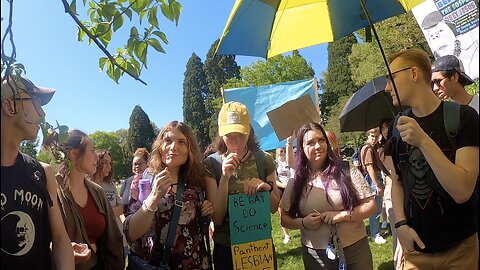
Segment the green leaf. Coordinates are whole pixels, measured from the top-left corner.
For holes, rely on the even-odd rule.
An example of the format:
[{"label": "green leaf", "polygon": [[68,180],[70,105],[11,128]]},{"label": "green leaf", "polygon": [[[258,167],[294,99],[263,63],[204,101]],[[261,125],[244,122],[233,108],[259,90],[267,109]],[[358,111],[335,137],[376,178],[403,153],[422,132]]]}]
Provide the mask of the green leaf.
[{"label": "green leaf", "polygon": [[113,64],[109,61],[107,65],[107,75],[112,79],[114,79],[114,74],[113,76],[114,69]]},{"label": "green leaf", "polygon": [[142,42],[138,43],[135,49],[135,54],[140,61],[141,62],[145,65],[146,48],[147,46],[145,42]]},{"label": "green leaf", "polygon": [[133,26],[130,31],[130,37],[133,38],[138,39],[138,31],[136,27],[134,26]]},{"label": "green leaf", "polygon": [[174,17],[175,23],[176,21],[176,26],[178,26],[179,19],[182,7],[182,5],[178,2],[174,2],[170,7],[172,11],[172,13]]},{"label": "green leaf", "polygon": [[57,124],[57,128],[56,128],[58,131],[58,143],[61,144],[65,142],[67,140],[68,136],[68,126],[64,125],[58,126],[58,122]]},{"label": "green leaf", "polygon": [[148,12],[148,22],[153,26],[158,29],[160,27],[158,27],[157,10],[157,6],[153,6]]},{"label": "green leaf", "polygon": [[70,4],[70,10],[71,10],[73,14],[78,15],[77,11],[76,10],[76,0],[72,0],[72,2]]},{"label": "green leaf", "polygon": [[113,76],[114,81],[118,84],[120,82],[118,82],[121,75],[122,75],[122,71],[121,69],[117,67],[117,68],[114,69]]},{"label": "green leaf", "polygon": [[129,7],[129,9],[126,9],[124,13],[126,15],[129,17],[130,21],[132,20],[132,11]]},{"label": "green leaf", "polygon": [[106,57],[101,57],[99,60],[99,66],[101,70],[103,70],[105,65],[108,60],[108,58]]},{"label": "green leaf", "polygon": [[145,9],[148,4],[148,1],[146,0],[137,0],[132,6],[132,8],[135,12],[139,13]]},{"label": "green leaf", "polygon": [[117,17],[116,18],[113,23],[113,30],[114,32],[118,30],[120,28],[121,28],[124,22],[124,18],[122,14],[121,16]]},{"label": "green leaf", "polygon": [[79,42],[83,42],[83,38],[87,35],[86,34],[81,28],[78,28],[77,35],[77,39]]},{"label": "green leaf", "polygon": [[161,10],[165,17],[172,21],[174,20],[174,16],[171,11],[170,8],[171,7],[167,4],[163,3],[162,5],[161,3]]},{"label": "green leaf", "polygon": [[166,44],[168,44],[168,40],[166,36],[163,32],[159,31],[155,31],[153,32],[152,33],[152,34],[157,36],[158,37]]},{"label": "green leaf", "polygon": [[153,38],[149,38],[151,39],[148,39],[148,44],[152,46],[153,48],[159,52],[164,53],[165,53],[165,51],[162,47],[160,43],[157,39]]}]

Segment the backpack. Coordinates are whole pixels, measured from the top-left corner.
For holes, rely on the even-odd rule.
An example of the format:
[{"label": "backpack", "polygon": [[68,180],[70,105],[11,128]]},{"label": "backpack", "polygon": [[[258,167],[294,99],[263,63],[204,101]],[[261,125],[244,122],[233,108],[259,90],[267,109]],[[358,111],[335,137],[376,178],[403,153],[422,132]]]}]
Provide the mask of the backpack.
[{"label": "backpack", "polygon": [[[452,153],[455,153],[456,149],[456,138],[460,123],[460,109],[461,105],[459,103],[447,101],[443,101],[443,117],[445,130],[452,149]],[[402,113],[397,115],[394,120],[393,125],[392,137],[394,149],[394,154],[397,161],[398,161],[398,151],[401,140],[399,131],[395,128],[397,124],[398,120],[401,115],[409,115],[413,109],[410,108]]]},{"label": "backpack", "polygon": [[[460,123],[460,109],[461,105],[458,103],[447,101],[443,101],[443,116],[445,131],[451,146],[453,156],[455,153],[457,148],[456,145],[456,138]],[[401,161],[399,150],[399,148],[401,141],[401,137],[399,131],[395,128],[397,124],[398,120],[401,115],[409,115],[412,111],[410,107],[409,109],[396,116],[393,122],[392,141],[392,145],[393,149],[392,157],[394,160],[394,165],[399,173],[400,177],[401,171],[399,164]],[[445,190],[437,185],[433,185],[432,188],[436,191],[439,196],[444,198],[448,198],[449,196]],[[407,197],[410,192],[408,189],[404,191],[405,200],[407,200]]]},{"label": "backpack", "polygon": [[[221,178],[222,172],[222,160],[220,155],[216,152],[208,156],[211,162],[212,166],[214,170],[215,179],[218,185]],[[261,150],[259,150],[254,153],[256,162],[257,170],[259,177],[262,181],[266,181],[265,164],[265,153]]]}]

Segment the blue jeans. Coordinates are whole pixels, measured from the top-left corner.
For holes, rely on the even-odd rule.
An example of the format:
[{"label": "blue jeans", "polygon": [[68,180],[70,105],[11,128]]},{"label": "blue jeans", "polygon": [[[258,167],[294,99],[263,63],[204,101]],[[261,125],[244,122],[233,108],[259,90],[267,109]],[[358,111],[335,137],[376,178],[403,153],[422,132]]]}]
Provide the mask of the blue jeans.
[{"label": "blue jeans", "polygon": [[[382,201],[383,197],[375,195],[375,202],[377,209],[377,210],[373,215],[369,217],[370,229],[370,237],[373,239],[375,236],[380,234],[380,230],[379,217],[381,213],[382,209]],[[375,193],[377,192],[376,188],[375,183],[371,178],[369,174],[368,173],[364,176],[367,182]],[[382,179],[381,174],[379,171],[376,176],[377,176],[377,179],[383,187],[384,187]]]}]

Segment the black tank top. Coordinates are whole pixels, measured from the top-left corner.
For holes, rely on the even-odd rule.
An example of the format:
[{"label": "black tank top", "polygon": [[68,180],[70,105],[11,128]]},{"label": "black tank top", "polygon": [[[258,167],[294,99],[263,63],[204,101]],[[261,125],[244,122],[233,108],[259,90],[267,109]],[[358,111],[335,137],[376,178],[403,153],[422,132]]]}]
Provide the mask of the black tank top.
[{"label": "black tank top", "polygon": [[48,217],[49,201],[44,170],[39,163],[26,154],[19,153],[13,166],[1,166],[1,173],[1,263],[2,269],[52,269],[50,246],[51,236],[50,225]]}]

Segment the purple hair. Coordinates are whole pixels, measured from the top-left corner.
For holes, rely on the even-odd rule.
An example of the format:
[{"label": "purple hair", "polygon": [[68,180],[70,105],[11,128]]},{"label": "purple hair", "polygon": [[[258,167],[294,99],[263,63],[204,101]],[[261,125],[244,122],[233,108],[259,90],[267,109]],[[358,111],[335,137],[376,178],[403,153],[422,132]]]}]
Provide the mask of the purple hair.
[{"label": "purple hair", "polygon": [[[359,204],[360,200],[357,192],[353,186],[349,172],[349,170],[342,170],[341,160],[335,154],[332,150],[325,131],[320,124],[312,122],[308,122],[300,128],[297,134],[297,149],[295,158],[296,162],[296,166],[293,193],[289,214],[291,217],[295,217],[299,216],[299,206],[300,200],[305,191],[308,192],[312,189],[307,190],[310,171],[308,160],[304,152],[303,143],[305,134],[309,131],[314,130],[320,130],[325,138],[327,145],[327,158],[323,168],[322,169],[322,181],[327,192],[331,179],[335,179],[341,195],[344,208],[350,211]],[[330,201],[327,193],[327,200]]]}]

